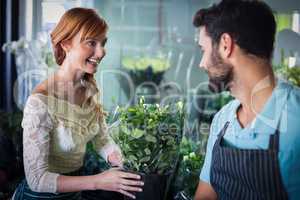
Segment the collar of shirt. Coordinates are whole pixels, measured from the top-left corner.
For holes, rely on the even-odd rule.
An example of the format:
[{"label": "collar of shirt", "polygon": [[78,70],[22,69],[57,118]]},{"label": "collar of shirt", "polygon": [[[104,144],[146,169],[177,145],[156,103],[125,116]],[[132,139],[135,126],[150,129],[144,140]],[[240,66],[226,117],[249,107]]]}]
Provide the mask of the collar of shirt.
[{"label": "collar of shirt", "polygon": [[[230,116],[233,116],[229,120],[232,127],[236,130],[231,132],[235,134],[235,137],[255,138],[257,134],[265,134],[269,135],[274,133],[279,126],[279,122],[283,130],[287,123],[287,106],[286,102],[287,102],[288,95],[291,89],[291,85],[283,81],[278,79],[277,84],[271,96],[267,101],[262,111],[258,113],[256,117],[247,127],[243,128],[241,126],[237,119],[237,115],[236,113],[237,109],[240,105],[240,103],[237,99],[233,104]],[[243,132],[247,133],[249,134],[243,134]]]}]

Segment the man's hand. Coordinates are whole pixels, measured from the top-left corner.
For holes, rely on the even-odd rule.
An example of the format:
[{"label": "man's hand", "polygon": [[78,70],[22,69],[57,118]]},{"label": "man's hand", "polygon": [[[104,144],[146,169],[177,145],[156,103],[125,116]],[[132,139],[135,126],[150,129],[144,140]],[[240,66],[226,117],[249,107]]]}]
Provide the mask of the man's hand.
[{"label": "man's hand", "polygon": [[214,190],[210,184],[200,180],[198,185],[197,190],[195,195],[194,200],[217,200],[217,195]]}]

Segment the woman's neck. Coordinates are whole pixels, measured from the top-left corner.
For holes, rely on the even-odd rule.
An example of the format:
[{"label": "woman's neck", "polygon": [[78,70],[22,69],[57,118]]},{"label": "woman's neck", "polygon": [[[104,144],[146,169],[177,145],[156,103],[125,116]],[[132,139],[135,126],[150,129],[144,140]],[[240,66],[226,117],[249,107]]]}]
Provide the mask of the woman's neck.
[{"label": "woman's neck", "polygon": [[81,81],[84,77],[86,73],[83,71],[76,69],[73,68],[69,66],[63,65],[62,65],[57,72],[57,76],[58,76],[60,82],[63,82],[68,84],[75,85]]}]

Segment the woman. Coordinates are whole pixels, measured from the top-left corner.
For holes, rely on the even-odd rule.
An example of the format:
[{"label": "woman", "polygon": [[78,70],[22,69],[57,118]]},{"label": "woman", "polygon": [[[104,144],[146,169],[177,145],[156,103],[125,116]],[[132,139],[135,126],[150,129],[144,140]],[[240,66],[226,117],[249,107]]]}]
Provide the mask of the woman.
[{"label": "woman", "polygon": [[51,34],[51,38],[56,62],[60,67],[53,75],[36,87],[33,93],[28,99],[26,103],[22,125],[24,130],[23,136],[24,152],[24,164],[26,179],[18,186],[13,199],[80,199],[80,191],[87,190],[98,190],[115,191],[133,198],[136,197],[130,193],[140,191],[143,184],[138,175],[123,172],[117,169],[113,169],[91,176],[80,176],[80,170],[83,165],[83,159],[87,142],[92,141],[97,151],[109,162],[115,166],[122,166],[120,150],[108,135],[102,108],[95,100],[95,95],[99,93],[93,76],[97,70],[97,66],[105,55],[106,34],[108,27],[106,23],[94,10],[85,8],[73,8],[65,13]]}]

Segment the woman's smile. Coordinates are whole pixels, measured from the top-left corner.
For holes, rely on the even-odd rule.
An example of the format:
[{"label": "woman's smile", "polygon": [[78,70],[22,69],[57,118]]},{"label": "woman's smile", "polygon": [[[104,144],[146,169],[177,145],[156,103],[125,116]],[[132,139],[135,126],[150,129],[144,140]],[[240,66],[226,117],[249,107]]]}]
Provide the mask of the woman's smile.
[{"label": "woman's smile", "polygon": [[100,63],[100,59],[99,59],[90,58],[86,60],[88,64],[93,65],[94,67],[98,67],[96,66]]}]

